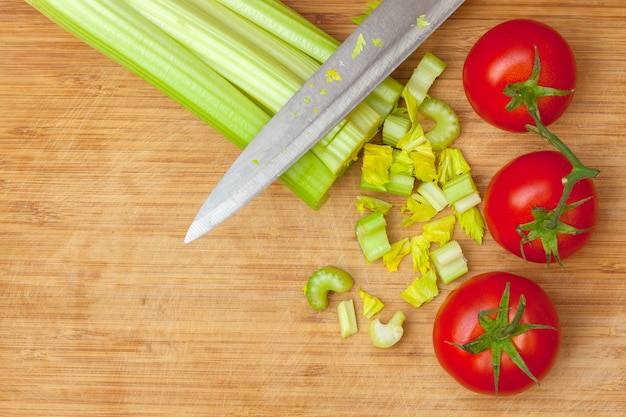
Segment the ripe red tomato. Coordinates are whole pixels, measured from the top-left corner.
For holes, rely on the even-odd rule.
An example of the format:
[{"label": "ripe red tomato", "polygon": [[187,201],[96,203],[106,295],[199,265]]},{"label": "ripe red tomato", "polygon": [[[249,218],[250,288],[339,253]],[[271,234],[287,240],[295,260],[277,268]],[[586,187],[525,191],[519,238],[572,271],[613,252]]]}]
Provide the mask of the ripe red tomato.
[{"label": "ripe red tomato", "polygon": [[[435,320],[433,334],[434,351],[441,366],[463,386],[475,392],[494,395],[511,395],[524,391],[546,376],[556,362],[560,346],[561,335],[558,314],[550,298],[539,285],[526,278],[504,272],[490,272],[471,278],[452,291],[441,306]],[[514,322],[520,305],[525,303],[517,328],[530,325],[542,325],[541,328],[531,328],[520,334],[513,331],[513,335],[507,339],[506,324]],[[521,369],[511,358],[518,356],[522,359],[534,380]],[[500,368],[498,379],[494,371],[493,360],[499,358]],[[493,327],[492,333],[486,332],[485,327]],[[480,320],[481,312],[490,313]],[[508,286],[509,300],[504,299]],[[498,355],[499,349],[504,345],[504,352]],[[481,350],[477,354],[471,350]]]},{"label": "ripe red tomato", "polygon": [[[556,208],[563,191],[562,178],[570,173],[572,166],[562,153],[555,151],[541,151],[523,155],[515,159],[501,169],[492,179],[486,191],[483,204],[483,213],[488,230],[496,242],[512,253],[531,262],[544,263],[548,260],[541,241],[537,239],[520,246],[522,239],[516,230],[517,226],[534,220],[532,209],[537,206],[550,210]],[[581,230],[592,228],[588,232],[577,234],[557,234],[558,254],[561,260],[565,259],[580,250],[588,241],[592,235],[598,216],[598,199],[594,182],[590,179],[584,179],[575,184],[567,201],[568,205],[591,196],[589,200],[565,212],[561,217],[562,222]],[[552,255],[550,261],[556,258]]]},{"label": "ripe red tomato", "polygon": [[[575,59],[572,50],[564,38],[552,28],[542,23],[531,20],[518,19],[504,22],[487,31],[475,44],[468,53],[463,70],[463,82],[466,95],[471,105],[479,116],[493,125],[508,131],[524,132],[527,124],[535,124],[524,104],[511,112],[504,108],[511,99],[502,92],[508,84],[526,81],[530,78],[535,58],[535,44],[538,49],[540,65],[539,85],[563,90],[571,90],[575,88],[577,75]],[[553,96],[538,98],[538,105],[542,123],[547,126],[559,118],[571,102],[573,94],[562,96]]]}]

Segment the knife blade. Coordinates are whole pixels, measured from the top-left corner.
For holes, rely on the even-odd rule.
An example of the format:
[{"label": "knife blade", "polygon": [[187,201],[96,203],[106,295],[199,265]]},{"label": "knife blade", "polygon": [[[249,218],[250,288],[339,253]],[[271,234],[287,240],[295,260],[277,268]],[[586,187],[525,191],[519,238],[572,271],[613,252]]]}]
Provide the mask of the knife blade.
[{"label": "knife blade", "polygon": [[[243,151],[216,186],[202,206],[188,230],[184,242],[188,243],[209,232],[234,214],[272,183],[338,123],[404,61],[409,57],[426,38],[462,4],[464,0],[384,0],[379,5],[338,48],[335,52],[273,117]],[[377,40],[376,45],[367,45],[373,40]]]}]

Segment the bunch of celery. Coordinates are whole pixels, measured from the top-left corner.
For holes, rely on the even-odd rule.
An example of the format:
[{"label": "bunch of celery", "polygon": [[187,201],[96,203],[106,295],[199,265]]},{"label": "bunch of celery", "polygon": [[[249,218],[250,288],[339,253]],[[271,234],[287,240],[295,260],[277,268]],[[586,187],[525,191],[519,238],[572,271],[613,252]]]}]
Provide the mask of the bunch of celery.
[{"label": "bunch of celery", "polygon": [[[240,148],[245,147],[277,111],[333,52],[340,44],[293,10],[276,0],[74,0],[25,0],[64,29],[129,69],[187,108]],[[317,209],[327,200],[329,188],[353,161],[364,144],[377,133],[385,117],[396,108],[403,86],[390,77],[281,177],[281,181],[312,208]]]}]

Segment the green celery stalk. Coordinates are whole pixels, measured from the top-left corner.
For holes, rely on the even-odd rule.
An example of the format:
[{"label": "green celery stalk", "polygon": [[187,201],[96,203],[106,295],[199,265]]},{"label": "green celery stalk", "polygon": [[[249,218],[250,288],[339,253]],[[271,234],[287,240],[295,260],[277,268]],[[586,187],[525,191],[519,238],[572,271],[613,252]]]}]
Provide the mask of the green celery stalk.
[{"label": "green celery stalk", "polygon": [[[214,0],[248,19],[256,25],[263,28],[268,32],[274,34],[304,53],[321,63],[325,62],[335,51],[341,43],[317,27],[305,18],[279,1],[271,0]],[[388,76],[364,101],[378,112],[384,118],[395,109],[404,85]]]},{"label": "green celery stalk", "polygon": [[352,299],[351,299],[341,301],[338,305],[337,310],[341,336],[343,338],[347,338],[357,333],[358,332],[358,328],[354,303]]},{"label": "green celery stalk", "polygon": [[[199,59],[197,55],[165,33],[124,0],[78,0],[70,3],[65,0],[26,0],[29,4],[66,30],[139,76],[188,109],[241,149],[245,147],[270,119],[271,115],[238,89]],[[313,154],[308,152],[304,157],[285,173],[280,180],[312,208],[317,209],[327,200],[329,188],[337,177]]]},{"label": "green celery stalk", "polygon": [[370,214],[362,218],[357,221],[355,229],[357,240],[368,264],[376,260],[382,257],[392,249],[388,237],[386,227],[386,221],[381,211],[375,211]]},{"label": "green celery stalk", "polygon": [[431,252],[431,258],[438,274],[441,280],[444,284],[448,284],[458,278],[462,276],[468,272],[468,267],[466,259],[464,258],[462,250],[459,244],[456,240],[451,240],[451,241]]},{"label": "green celery stalk", "polygon": [[[213,69],[240,89],[271,114],[276,113],[289,99],[308,77],[296,75],[245,36],[235,30],[239,29],[243,33],[254,34],[261,43],[266,43],[274,49],[279,48],[280,42],[247,22],[236,14],[214,2],[202,1],[203,9],[198,8],[187,2],[164,0],[125,0],[152,22],[192,52]],[[308,61],[308,71],[311,75],[316,67]],[[290,61],[294,58],[290,54],[285,61]]]}]

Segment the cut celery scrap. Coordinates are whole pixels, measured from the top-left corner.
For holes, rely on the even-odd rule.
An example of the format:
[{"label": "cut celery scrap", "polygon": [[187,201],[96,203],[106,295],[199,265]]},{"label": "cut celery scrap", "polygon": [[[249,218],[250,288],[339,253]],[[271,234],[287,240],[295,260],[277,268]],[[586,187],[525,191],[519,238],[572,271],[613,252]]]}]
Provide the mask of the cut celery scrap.
[{"label": "cut celery scrap", "polygon": [[341,337],[345,339],[358,333],[358,327],[357,323],[355,310],[354,303],[352,299],[347,299],[349,300],[344,300],[339,303],[337,308],[338,318],[340,329]]},{"label": "cut celery scrap", "polygon": [[432,181],[428,181],[426,182],[421,182],[416,189],[416,193],[422,195],[428,202],[438,213],[448,206],[448,201],[445,196],[443,190]]},{"label": "cut celery scrap", "polygon": [[389,348],[391,347],[400,341],[404,333],[403,324],[405,320],[405,316],[402,311],[397,311],[385,325],[378,319],[371,320],[368,327],[368,332],[371,341],[374,346],[380,348]]},{"label": "cut celery scrap", "polygon": [[431,258],[436,271],[439,277],[444,284],[448,284],[458,278],[462,276],[468,272],[468,266],[460,245],[456,240],[451,240],[446,244],[431,252]]},{"label": "cut celery scrap", "polygon": [[481,200],[478,190],[469,171],[463,174],[447,182],[442,189],[446,199],[456,212],[461,213],[479,204]]},{"label": "cut celery scrap", "polygon": [[437,214],[437,210],[421,195],[417,193],[413,193],[410,197],[408,197],[404,205],[402,206],[401,211],[405,216],[401,222],[402,226],[407,227],[413,224],[431,220]]},{"label": "cut celery scrap", "polygon": [[446,67],[446,63],[430,52],[426,52],[414,70],[405,87],[416,100],[418,106],[421,104],[427,96],[428,92],[435,80],[437,78],[442,74]]},{"label": "cut celery scrap", "polygon": [[399,265],[406,255],[407,256],[410,252],[410,247],[409,238],[404,238],[391,244],[391,250],[383,255],[383,263],[390,272],[394,272],[398,271]]},{"label": "cut celery scrap", "polygon": [[409,155],[409,153],[403,150],[393,149],[392,156],[392,162],[389,168],[389,181],[386,186],[386,191],[390,193],[403,196],[410,196],[414,187],[415,179],[413,175],[413,161]]},{"label": "cut celery scrap", "polygon": [[401,298],[416,308],[420,307],[423,304],[431,301],[439,294],[439,290],[437,286],[437,277],[434,270],[430,269],[421,277],[417,278],[400,294]]},{"label": "cut celery scrap", "polygon": [[390,146],[373,144],[369,143],[364,145],[363,149],[362,164],[362,176],[361,174],[362,183],[369,184],[373,190],[386,191],[386,186],[389,181],[389,170],[393,160],[393,148]]},{"label": "cut celery scrap", "polygon": [[314,310],[320,311],[328,308],[328,296],[329,292],[335,292],[340,293],[348,291],[353,287],[354,281],[351,275],[342,269],[332,266],[326,266],[315,271],[309,278],[303,289],[304,293],[309,304]]},{"label": "cut celery scrap", "polygon": [[385,304],[377,297],[371,294],[364,291],[359,288],[359,292],[358,293],[363,302],[363,306],[362,313],[364,317],[370,319],[379,312],[383,309]]},{"label": "cut celery scrap", "polygon": [[462,175],[470,172],[471,168],[460,149],[450,147],[443,150],[439,153],[437,168],[439,184],[444,185],[449,181]]},{"label": "cut celery scrap", "polygon": [[461,213],[455,213],[458,223],[466,234],[478,243],[479,245],[482,244],[485,232],[485,224],[484,219],[480,210],[477,206],[475,206]]},{"label": "cut celery scrap", "polygon": [[410,156],[413,161],[414,167],[414,175],[416,179],[425,182],[434,182],[438,180],[438,175],[436,163],[437,157],[432,149],[430,142],[426,141],[421,144],[412,151],[410,152]]},{"label": "cut celery scrap", "polygon": [[398,114],[390,114],[384,119],[382,130],[382,141],[383,143],[397,148],[397,142],[410,131],[411,125],[411,120],[406,115]]},{"label": "cut celery scrap", "polygon": [[365,209],[369,209],[371,211],[379,211],[385,215],[387,215],[390,211],[393,206],[393,204],[379,198],[368,196],[362,195],[357,196],[356,204],[357,212],[363,214],[365,213]]},{"label": "cut celery scrap", "polygon": [[427,140],[431,143],[433,150],[439,151],[449,147],[459,136],[461,132],[459,119],[455,112],[451,109],[449,105],[440,99],[429,97],[424,100],[419,108],[420,114],[435,121],[435,127],[424,134]]},{"label": "cut celery scrap", "polygon": [[418,271],[423,275],[427,273],[431,268],[431,258],[430,254],[431,242],[427,238],[422,235],[417,235],[410,238],[410,248],[413,268],[414,272]]},{"label": "cut celery scrap", "polygon": [[379,211],[375,211],[357,221],[355,229],[357,240],[366,260],[370,264],[383,256],[391,250],[386,228],[387,223],[383,214]]},{"label": "cut celery scrap", "polygon": [[423,236],[432,243],[438,243],[443,246],[451,240],[456,222],[456,217],[453,215],[448,215],[441,218],[434,220],[423,225]]}]

